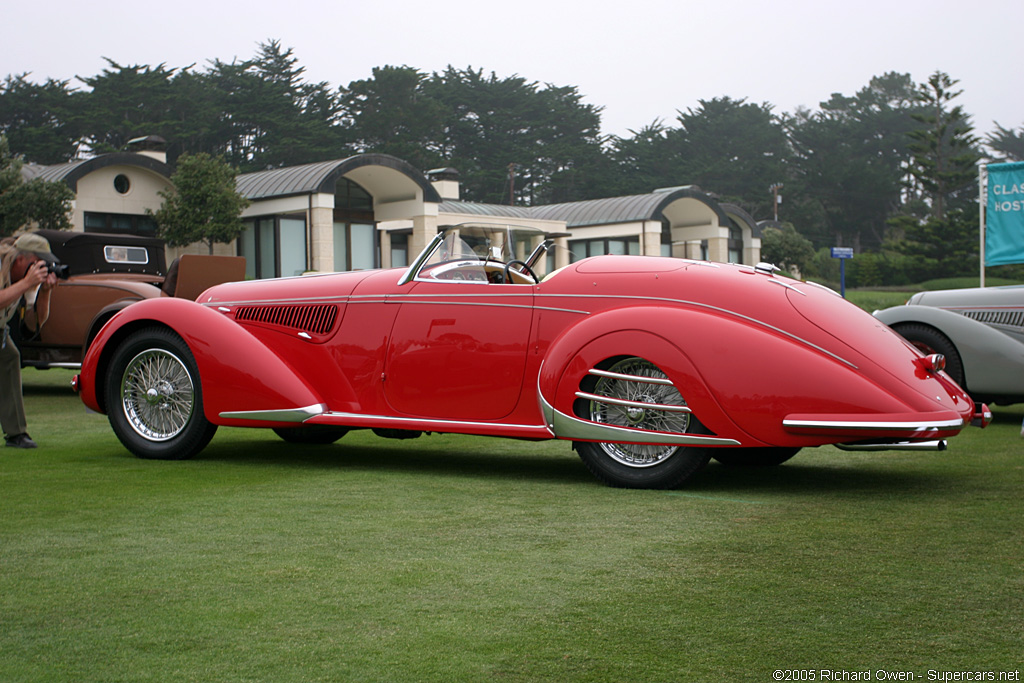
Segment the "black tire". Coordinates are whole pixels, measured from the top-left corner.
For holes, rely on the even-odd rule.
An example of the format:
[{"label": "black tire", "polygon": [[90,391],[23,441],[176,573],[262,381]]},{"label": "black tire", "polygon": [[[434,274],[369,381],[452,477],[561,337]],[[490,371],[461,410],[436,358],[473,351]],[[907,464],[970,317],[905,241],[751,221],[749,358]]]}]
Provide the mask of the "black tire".
[{"label": "black tire", "polygon": [[915,323],[894,324],[893,329],[925,355],[936,353],[944,355],[946,363],[945,372],[962,388],[966,389],[965,376],[961,357],[956,347],[949,338],[935,328],[927,325]]},{"label": "black tire", "polygon": [[288,443],[307,445],[327,445],[332,444],[341,438],[348,432],[348,428],[325,425],[307,425],[287,428],[274,428],[273,430],[276,435]]},{"label": "black tire", "polygon": [[126,448],[140,458],[174,460],[188,459],[200,452],[214,436],[217,426],[206,419],[203,410],[202,391],[197,364],[187,345],[182,338],[167,328],[153,327],[134,332],[119,345],[112,356],[105,392],[108,419],[116,435]]},{"label": "black tire", "polygon": [[[673,446],[583,442],[574,442],[574,447],[587,468],[595,477],[609,485],[622,488],[671,489],[679,486],[707,465],[712,449],[695,446]],[[655,410],[640,410],[620,405],[581,399],[574,404],[577,416],[590,421],[642,429],[680,433],[708,433],[691,413]],[[581,388],[584,392],[620,400],[629,400],[650,404],[685,406],[685,401],[673,385],[599,378],[590,375]],[[609,360],[605,369],[624,375],[648,377],[653,380],[666,379],[667,375],[653,364],[639,357],[623,357]]]},{"label": "black tire", "polygon": [[795,456],[801,449],[797,447],[764,447],[758,448],[715,449],[712,454],[713,458],[721,464],[731,467],[767,467],[778,466]]}]

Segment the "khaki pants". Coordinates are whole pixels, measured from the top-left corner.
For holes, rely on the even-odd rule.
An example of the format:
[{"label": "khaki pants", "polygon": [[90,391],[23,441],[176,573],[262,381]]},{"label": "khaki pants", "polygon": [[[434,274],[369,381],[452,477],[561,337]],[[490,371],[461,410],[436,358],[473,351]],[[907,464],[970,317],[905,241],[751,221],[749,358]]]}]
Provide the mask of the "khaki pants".
[{"label": "khaki pants", "polygon": [[25,433],[27,429],[22,390],[22,386],[20,352],[9,336],[8,328],[4,326],[0,331],[0,426],[7,437]]}]

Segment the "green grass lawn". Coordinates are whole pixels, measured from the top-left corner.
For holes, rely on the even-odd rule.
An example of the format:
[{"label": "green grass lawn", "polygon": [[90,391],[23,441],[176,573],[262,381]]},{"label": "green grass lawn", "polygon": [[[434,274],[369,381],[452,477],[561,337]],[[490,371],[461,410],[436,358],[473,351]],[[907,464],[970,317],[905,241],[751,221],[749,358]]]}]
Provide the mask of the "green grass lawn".
[{"label": "green grass lawn", "polygon": [[988,430],[968,429],[943,452],[847,453],[831,448],[809,449],[779,468],[743,471],[711,465],[684,489],[668,492],[612,490],[593,480],[567,444],[444,436],[397,442],[354,431],[330,448],[286,445],[269,431],[222,429],[201,456],[186,462],[139,461],[120,446],[103,416],[88,414],[66,386],[72,373],[26,371],[26,399],[37,451],[0,450],[0,681],[772,681],[776,669],[849,671],[909,671],[928,681],[929,671],[1019,671],[1024,644],[1024,406],[998,410]]}]

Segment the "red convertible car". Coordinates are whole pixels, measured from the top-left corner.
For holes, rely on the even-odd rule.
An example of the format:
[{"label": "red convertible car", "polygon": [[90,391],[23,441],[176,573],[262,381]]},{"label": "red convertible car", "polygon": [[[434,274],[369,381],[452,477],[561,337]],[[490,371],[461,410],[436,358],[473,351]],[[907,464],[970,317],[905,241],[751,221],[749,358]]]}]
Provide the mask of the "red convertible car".
[{"label": "red convertible car", "polygon": [[434,431],[538,440],[569,439],[595,477],[616,487],[675,488],[714,458],[729,465],[775,465],[789,459],[801,448],[833,443],[853,449],[940,448],[969,423],[986,424],[990,416],[942,372],[942,356],[924,356],[880,322],[825,288],[777,276],[770,266],[753,267],[657,257],[603,255],[582,260],[540,277],[551,242],[539,231],[506,226],[462,225],[444,229],[408,269],[326,274],[212,286],[195,301],[166,298],[139,302],[117,314],[91,344],[74,386],[90,409],[106,413],[117,436],[130,451],[143,458],[183,459],[205,448],[219,425],[271,428],[285,441],[331,444],[350,429],[368,428],[385,437],[407,438]]}]

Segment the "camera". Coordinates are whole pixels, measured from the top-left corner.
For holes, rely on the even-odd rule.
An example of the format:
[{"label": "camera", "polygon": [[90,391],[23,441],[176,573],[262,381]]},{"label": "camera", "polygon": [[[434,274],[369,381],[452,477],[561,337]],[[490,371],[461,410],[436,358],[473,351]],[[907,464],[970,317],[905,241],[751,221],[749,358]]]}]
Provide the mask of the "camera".
[{"label": "camera", "polygon": [[59,279],[68,279],[69,275],[69,266],[65,264],[55,263],[47,263],[47,269],[48,273],[52,273]]}]

